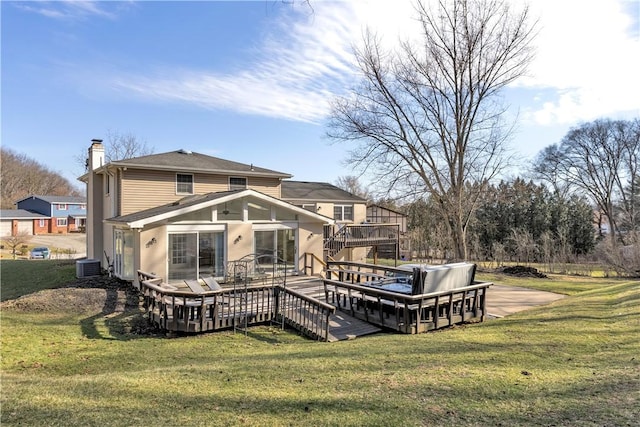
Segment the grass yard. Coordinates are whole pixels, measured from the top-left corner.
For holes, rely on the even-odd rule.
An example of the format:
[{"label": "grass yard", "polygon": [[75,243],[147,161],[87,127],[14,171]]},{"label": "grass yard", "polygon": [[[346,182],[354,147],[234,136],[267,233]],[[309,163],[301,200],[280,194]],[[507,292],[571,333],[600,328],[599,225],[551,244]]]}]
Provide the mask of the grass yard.
[{"label": "grass yard", "polygon": [[[138,315],[131,313],[104,314],[100,311],[58,309],[54,304],[36,312],[5,303],[0,314],[2,323],[2,360],[1,425],[109,426],[155,425],[344,426],[500,426],[633,426],[640,420],[640,281],[581,278],[522,279],[498,277],[482,277],[503,284],[539,287],[572,295],[552,304],[500,319],[415,336],[383,334],[335,343],[318,343],[274,327],[253,328],[249,334],[220,333],[174,338],[141,336],[126,333],[125,325]],[[74,279],[75,266],[54,261],[23,262],[0,261],[3,301],[61,285]]]}]

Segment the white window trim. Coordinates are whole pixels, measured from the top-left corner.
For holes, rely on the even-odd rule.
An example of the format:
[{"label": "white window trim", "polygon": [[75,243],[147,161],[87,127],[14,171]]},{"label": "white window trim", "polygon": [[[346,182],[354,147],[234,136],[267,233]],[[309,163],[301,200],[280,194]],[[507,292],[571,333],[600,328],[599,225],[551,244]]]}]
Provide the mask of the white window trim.
[{"label": "white window trim", "polygon": [[[176,173],[175,184],[176,185],[175,190],[177,195],[190,195],[194,194],[194,190],[195,184],[194,174],[186,173]],[[178,185],[181,184],[187,184],[185,183],[179,183],[178,180],[178,176],[190,176],[191,178],[191,192],[184,192],[178,191]]]},{"label": "white window trim", "polygon": [[61,211],[65,211],[68,210],[68,205],[65,203],[58,203],[57,206],[57,210]]},{"label": "white window trim", "polygon": [[[57,227],[68,226],[68,222],[67,218],[56,218],[56,225]],[[64,224],[59,223],[62,221],[64,221]]]},{"label": "white window trim", "polygon": [[217,232],[222,231],[226,231],[226,225],[222,224],[217,224],[213,225],[209,224],[193,224],[189,225],[185,224],[184,225],[178,224],[174,224],[172,225],[167,225],[167,233],[186,233],[190,232],[201,231],[205,232],[208,231]]},{"label": "white window trim", "polygon": [[299,228],[298,223],[292,222],[285,222],[281,223],[272,224],[274,223],[260,224],[252,224],[252,231],[269,231],[281,229],[290,229],[295,230]]},{"label": "white window trim", "polygon": [[[335,210],[336,206],[341,208],[341,213],[340,218],[334,218],[334,220],[341,222],[353,222],[355,219],[355,208],[353,204],[334,204],[334,217],[335,215]],[[351,207],[352,214],[352,218],[350,219],[345,219],[345,214],[344,209],[346,207]]]},{"label": "white window trim", "polygon": [[229,176],[228,181],[228,187],[230,191],[234,189],[240,189],[240,187],[239,186],[234,184],[234,186],[232,187],[236,187],[238,188],[232,188],[231,180],[234,179],[243,179],[245,182],[245,186],[241,189],[247,189],[249,185],[248,179],[247,177],[235,176]]}]

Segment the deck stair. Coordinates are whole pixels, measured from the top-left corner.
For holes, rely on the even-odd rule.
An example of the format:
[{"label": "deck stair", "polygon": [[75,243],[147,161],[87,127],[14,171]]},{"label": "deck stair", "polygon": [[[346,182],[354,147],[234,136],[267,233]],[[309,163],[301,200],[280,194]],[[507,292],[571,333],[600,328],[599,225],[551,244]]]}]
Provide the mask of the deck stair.
[{"label": "deck stair", "polygon": [[329,336],[327,340],[329,342],[354,339],[360,336],[370,335],[381,331],[381,329],[371,324],[358,319],[342,312],[337,312],[330,317],[330,329]]},{"label": "deck stair", "polygon": [[381,245],[399,245],[399,237],[400,235],[399,224],[361,224],[359,225],[343,225],[337,230],[332,226],[325,227],[324,236],[324,245],[325,259],[329,257],[333,257],[345,248],[369,247]]},{"label": "deck stair", "polygon": [[[333,342],[354,339],[358,337],[373,334],[381,331],[381,328],[351,316],[343,312],[337,311],[329,317],[329,335],[326,341]],[[292,278],[287,285],[288,288],[293,289],[308,296],[316,299],[325,302],[325,294],[322,279],[318,277],[302,277],[300,278]]]}]

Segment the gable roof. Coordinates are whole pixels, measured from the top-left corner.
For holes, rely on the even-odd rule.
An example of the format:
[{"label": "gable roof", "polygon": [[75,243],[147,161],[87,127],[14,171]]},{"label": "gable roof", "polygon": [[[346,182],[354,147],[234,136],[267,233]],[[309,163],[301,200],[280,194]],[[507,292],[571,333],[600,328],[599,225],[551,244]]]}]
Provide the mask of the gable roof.
[{"label": "gable roof", "polygon": [[310,182],[283,180],[281,183],[281,191],[282,199],[290,201],[314,201],[335,202],[366,203],[366,199],[357,196],[329,183],[315,182]]},{"label": "gable roof", "polygon": [[0,219],[6,220],[11,219],[45,219],[51,217],[41,214],[32,212],[22,209],[10,209],[6,210],[0,210]]},{"label": "gable roof", "polygon": [[199,195],[188,196],[175,202],[137,212],[108,219],[104,222],[115,224],[125,225],[131,228],[142,228],[149,224],[169,219],[215,205],[248,196],[254,197],[293,211],[300,215],[313,218],[324,223],[334,223],[333,219],[324,216],[293,205],[289,203],[249,188],[243,190],[236,190],[210,193]]},{"label": "gable roof", "polygon": [[181,170],[193,172],[224,174],[239,174],[243,176],[255,176],[283,178],[291,178],[289,174],[255,166],[252,164],[246,164],[223,159],[186,150],[178,150],[170,152],[150,155],[110,162],[106,166],[137,168],[161,170]]},{"label": "gable roof", "polygon": [[16,202],[16,204],[29,199],[38,199],[42,200],[51,204],[61,203],[72,204],[86,204],[86,197],[80,196],[64,196],[42,195],[31,195]]},{"label": "gable roof", "polygon": [[367,209],[375,207],[382,210],[385,210],[404,217],[408,217],[408,215],[402,212],[386,207],[380,205],[378,204],[372,203],[367,205]]}]

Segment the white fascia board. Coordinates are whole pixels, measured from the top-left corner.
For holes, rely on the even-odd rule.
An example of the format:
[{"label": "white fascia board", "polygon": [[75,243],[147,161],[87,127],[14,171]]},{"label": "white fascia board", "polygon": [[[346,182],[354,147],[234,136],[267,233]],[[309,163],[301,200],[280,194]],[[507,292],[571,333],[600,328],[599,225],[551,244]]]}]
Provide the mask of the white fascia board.
[{"label": "white fascia board", "polygon": [[295,212],[300,215],[306,216],[317,220],[332,224],[336,222],[333,219],[317,213],[310,211],[273,197],[257,192],[250,190],[246,191],[251,191],[251,195],[257,198],[280,207],[291,210]]},{"label": "white fascia board", "polygon": [[161,214],[128,223],[131,228],[144,228],[146,225],[157,222],[170,219],[174,217],[190,213],[208,207],[231,201],[239,197],[243,197],[248,190],[243,190],[245,191],[203,202],[177,209]]},{"label": "white fascia board", "polygon": [[328,217],[304,209],[278,199],[250,189],[247,189],[240,192],[182,208],[176,209],[171,211],[128,223],[126,224],[131,228],[143,228],[149,224],[169,219],[205,208],[249,196],[295,212],[300,215],[314,219],[325,223],[334,224],[334,220]]}]

